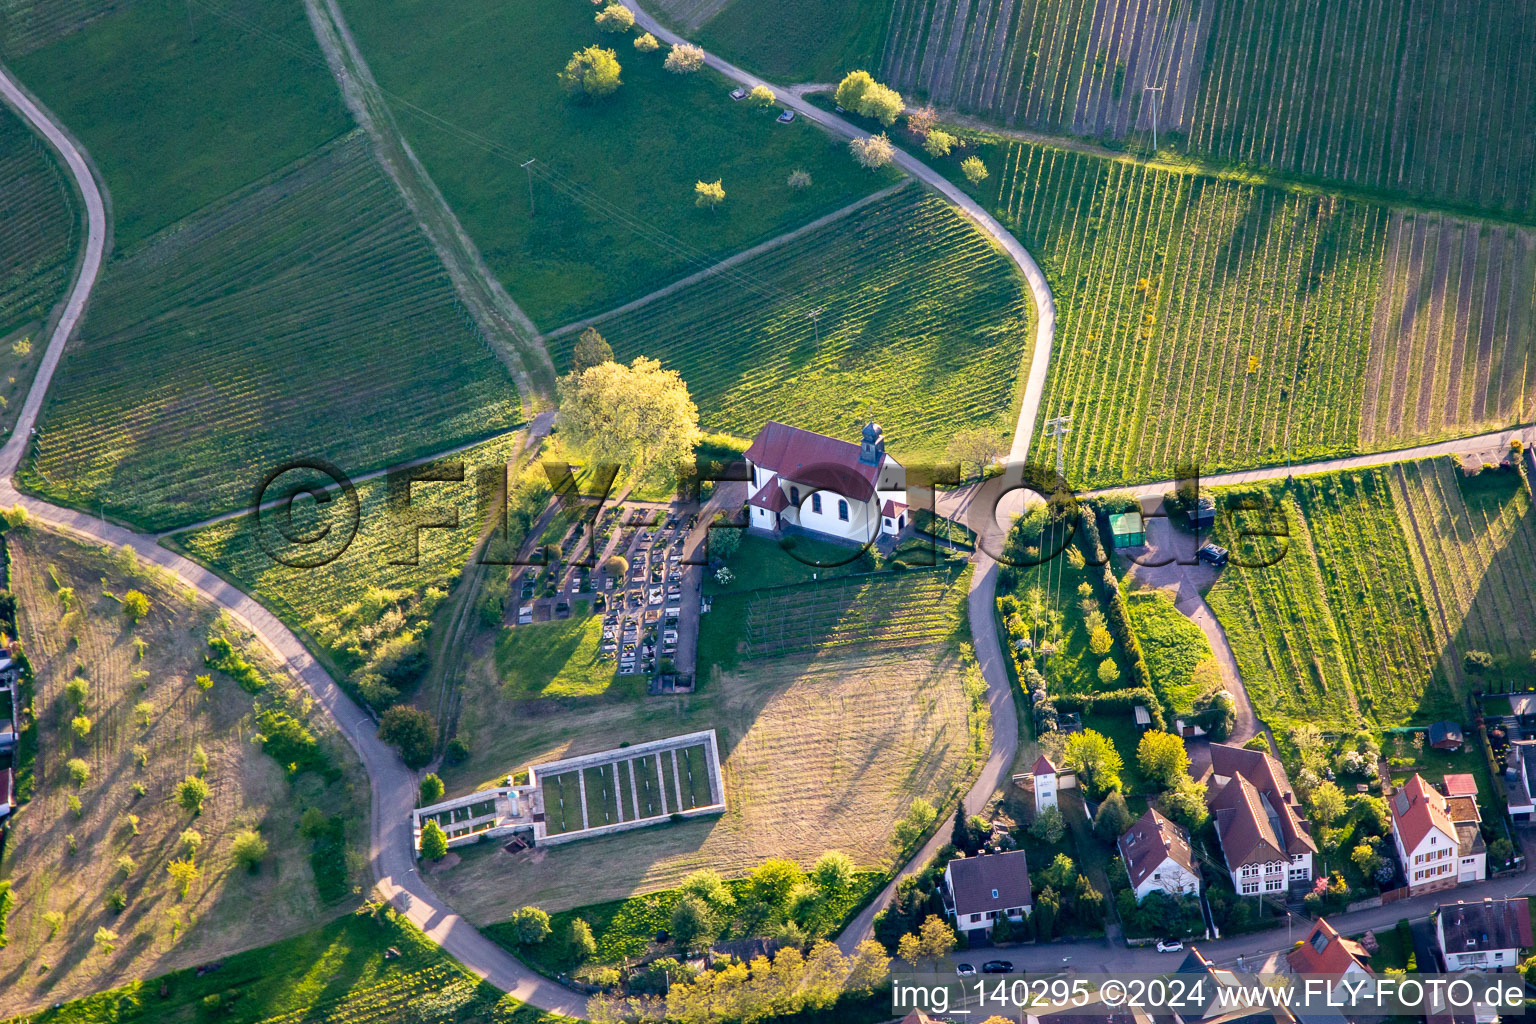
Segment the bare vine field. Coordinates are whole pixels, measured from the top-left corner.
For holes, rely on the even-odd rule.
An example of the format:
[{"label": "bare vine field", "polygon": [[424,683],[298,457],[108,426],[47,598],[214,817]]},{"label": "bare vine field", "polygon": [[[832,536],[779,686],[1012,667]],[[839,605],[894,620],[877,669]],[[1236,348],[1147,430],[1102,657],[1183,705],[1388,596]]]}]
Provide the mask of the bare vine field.
[{"label": "bare vine field", "polygon": [[[909,187],[716,276],[597,324],[622,361],[646,355],[681,373],[697,403],[703,427],[750,436],[768,419],[784,419],[803,427],[849,438],[871,409],[885,427],[894,451],[903,458],[939,456],[955,431],[972,426],[1012,427],[1019,371],[1032,342],[1032,312],[1026,286],[1005,256],[942,200]],[[568,334],[553,343],[557,369],[567,366],[576,337]]]},{"label": "bare vine field", "polygon": [[67,285],[71,257],[79,227],[73,196],[49,149],[7,108],[0,108],[0,340],[29,323],[43,321]]},{"label": "bare vine field", "polygon": [[[1226,492],[1226,497],[1268,498],[1269,511],[1236,512],[1229,530],[1281,530],[1279,539],[1224,538],[1234,544],[1234,563],[1224,570],[1207,597],[1232,644],[1245,684],[1268,724],[1278,727],[1303,719],[1347,730],[1366,724],[1384,728],[1443,714],[1449,680],[1437,671],[1441,652],[1420,587],[1410,543],[1403,531],[1390,468],[1298,478],[1295,484]],[[1272,563],[1258,569],[1236,562]]]},{"label": "bare vine field", "polygon": [[521,409],[513,383],[460,309],[447,275],[393,187],[375,165],[364,137],[356,135],[317,154],[276,180],[176,226],[106,270],[77,341],[72,342],[41,417],[38,441],[22,475],[30,487],[54,499],[115,514],[158,530],[230,510],[247,502],[268,473],[289,460],[320,457],[352,472],[387,465],[507,429],[519,422]]}]

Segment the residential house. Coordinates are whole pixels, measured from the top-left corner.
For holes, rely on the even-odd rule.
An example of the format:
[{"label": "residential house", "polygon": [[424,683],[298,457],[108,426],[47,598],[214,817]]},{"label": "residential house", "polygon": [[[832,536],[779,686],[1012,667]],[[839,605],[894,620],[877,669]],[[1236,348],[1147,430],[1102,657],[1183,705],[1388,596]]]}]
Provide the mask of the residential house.
[{"label": "residential house", "polygon": [[[1156,1014],[1159,1022],[1172,1020],[1173,1024],[1297,1024],[1297,1018],[1288,1008],[1263,1005],[1268,1000],[1257,994],[1260,987],[1252,984],[1253,979],[1240,977],[1235,971],[1217,967],[1192,944],[1174,974],[1188,983],[1184,1004],[1169,1012]],[[1203,982],[1197,986],[1194,982],[1197,976],[1203,976]]]},{"label": "residential house", "polygon": [[1310,883],[1317,847],[1299,809],[1285,770],[1270,753],[1223,744],[1210,745],[1214,785],[1208,798],[1224,857],[1236,891],[1243,895],[1277,894]]},{"label": "residential house", "polygon": [[1506,788],[1508,810],[1514,821],[1524,823],[1536,819],[1536,740],[1521,740],[1511,744],[1507,751],[1504,784]]},{"label": "residential house", "polygon": [[5,753],[14,749],[18,742],[18,716],[16,707],[17,699],[16,690],[0,682],[0,753]]},{"label": "residential house", "polygon": [[1336,929],[1323,918],[1319,918],[1309,935],[1287,955],[1288,965],[1292,974],[1323,978],[1327,981],[1329,1000],[1338,1002],[1348,990],[1346,986],[1367,980],[1374,976],[1368,965],[1368,954],[1360,944],[1339,934]]},{"label": "residential house", "polygon": [[1483,879],[1486,875],[1486,848],[1480,833],[1480,815],[1475,798],[1463,796],[1448,799],[1416,773],[1390,800],[1394,841],[1411,893],[1417,895]]},{"label": "residential house", "polygon": [[1138,903],[1154,892],[1163,892],[1173,896],[1196,895],[1200,892],[1200,877],[1187,833],[1155,809],[1150,809],[1118,839],[1117,845]]},{"label": "residential house", "polygon": [[1032,909],[1032,894],[1025,851],[1019,851],[956,858],[947,865],[945,871],[946,908],[954,919],[956,928],[973,942],[984,941],[990,936],[995,923],[1001,916],[1020,923]]},{"label": "residential house", "polygon": [[0,768],[0,819],[7,817],[12,811],[16,805],[14,774],[13,768],[8,765]]},{"label": "residential house", "polygon": [[748,483],[749,529],[772,534],[796,529],[837,540],[865,544],[883,534],[893,536],[908,526],[904,469],[888,454],[882,429],[873,421],[864,426],[859,445],[777,422],[770,421],[760,430],[744,455],[750,474]]},{"label": "residential house", "polygon": [[1447,971],[1486,970],[1516,966],[1520,962],[1522,950],[1533,947],[1531,913],[1526,897],[1510,897],[1501,899],[1485,898],[1482,902],[1442,904],[1433,913],[1434,931]]},{"label": "residential house", "polygon": [[1035,763],[1032,769],[1035,799],[1035,809],[1037,815],[1050,808],[1058,808],[1058,769],[1043,753]]}]

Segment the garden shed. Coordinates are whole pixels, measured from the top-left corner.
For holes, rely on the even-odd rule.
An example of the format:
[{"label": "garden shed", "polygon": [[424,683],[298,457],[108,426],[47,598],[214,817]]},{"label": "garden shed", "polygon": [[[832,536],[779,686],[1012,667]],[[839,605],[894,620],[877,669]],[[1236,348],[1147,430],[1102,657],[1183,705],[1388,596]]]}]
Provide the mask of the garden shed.
[{"label": "garden shed", "polygon": [[1449,720],[1433,723],[1428,730],[1429,743],[1434,749],[1446,751],[1454,751],[1459,750],[1463,742],[1463,735],[1461,727],[1458,723]]},{"label": "garden shed", "polygon": [[1145,531],[1142,515],[1138,512],[1132,511],[1109,516],[1109,522],[1113,549],[1120,549],[1145,546]]}]

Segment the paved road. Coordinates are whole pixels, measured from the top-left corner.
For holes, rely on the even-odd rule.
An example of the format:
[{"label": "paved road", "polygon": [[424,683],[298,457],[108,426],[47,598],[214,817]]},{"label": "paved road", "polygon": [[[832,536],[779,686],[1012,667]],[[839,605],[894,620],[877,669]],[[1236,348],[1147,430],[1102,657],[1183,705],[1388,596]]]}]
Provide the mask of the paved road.
[{"label": "paved road", "polygon": [[408,813],[416,801],[417,777],[401,761],[394,749],[378,739],[373,721],[347,697],[291,631],[261,605],[208,570],[159,546],[155,537],[126,530],[75,510],[57,507],[16,491],[12,478],[28,444],[42,402],[71,333],[77,325],[102,266],[107,226],[104,200],[84,158],[60,126],[28,97],[5,68],[0,67],[0,95],[60,153],[84,198],[88,224],[83,261],[11,437],[0,451],[0,506],[20,505],[35,519],[89,542],[131,547],[141,560],[173,573],[244,626],[302,681],[326,710],[360,758],[371,782],[370,861],[379,891],[425,933],[477,975],[520,1000],[554,1012],[580,1018],[585,1012],[585,998],[530,971],[443,904],[417,874],[409,836]]}]

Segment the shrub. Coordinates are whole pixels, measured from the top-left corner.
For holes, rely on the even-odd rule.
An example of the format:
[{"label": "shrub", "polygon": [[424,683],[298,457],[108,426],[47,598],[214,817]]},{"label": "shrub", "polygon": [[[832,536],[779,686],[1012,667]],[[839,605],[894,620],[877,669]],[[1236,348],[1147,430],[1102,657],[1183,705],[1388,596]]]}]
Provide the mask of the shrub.
[{"label": "shrub", "polygon": [[181,807],[189,813],[195,816],[201,813],[203,803],[209,794],[209,788],[207,784],[202,778],[195,776],[187,776],[177,788],[177,800]]},{"label": "shrub", "polygon": [[989,176],[989,172],[982,160],[978,157],[973,155],[961,162],[961,171],[967,179],[973,186],[978,185]]},{"label": "shrub", "polygon": [[461,738],[456,736],[449,741],[445,749],[444,760],[448,765],[457,765],[467,760],[470,755],[470,750],[467,743]]},{"label": "shrub", "polygon": [[[14,895],[11,891],[11,883],[7,880],[0,880],[0,949],[4,948],[7,942],[6,925],[15,900]],[[57,933],[56,925],[52,932]]]},{"label": "shrub", "polygon": [[521,945],[536,945],[543,942],[552,933],[548,913],[536,907],[526,906],[515,912],[510,922],[515,941]]},{"label": "shrub", "polygon": [[215,635],[209,638],[210,655],[205,656],[205,662],[211,667],[229,676],[246,692],[254,694],[259,692],[267,686],[267,681],[263,675],[241,655],[227,639],[221,636]]},{"label": "shrub", "polygon": [[421,856],[435,862],[440,860],[448,854],[448,836],[435,820],[429,819],[423,826],[420,841]]},{"label": "shrub", "polygon": [[1471,649],[1465,652],[1463,660],[1465,669],[1472,674],[1480,674],[1493,667],[1494,660],[1491,654],[1481,650]]},{"label": "shrub", "polygon": [[120,914],[126,907],[128,901],[126,894],[120,887],[115,886],[105,895],[104,905],[115,914]]},{"label": "shrub", "polygon": [[71,758],[67,763],[67,769],[72,782],[77,786],[83,786],[89,782],[92,774],[92,770],[89,764],[81,758]]},{"label": "shrub", "polygon": [[1057,808],[1049,807],[1040,813],[1030,828],[1030,834],[1047,845],[1054,845],[1060,842],[1065,835],[1066,827],[1062,814]]},{"label": "shrub", "polygon": [[93,935],[93,943],[96,951],[102,955],[110,955],[115,949],[120,937],[116,932],[101,925]]},{"label": "shrub", "polygon": [[122,609],[125,616],[132,622],[137,622],[147,614],[149,609],[148,597],[138,590],[129,590],[124,596],[122,602]]},{"label": "shrub", "polygon": [[117,872],[121,877],[125,879],[133,874],[136,869],[137,865],[133,858],[127,854],[122,854],[117,860],[115,866]]},{"label": "shrub", "polygon": [[236,864],[245,868],[251,872],[255,872],[267,855],[269,848],[267,843],[256,831],[247,829],[239,832],[235,835],[231,848],[231,853]]},{"label": "shrub", "polygon": [[750,106],[761,109],[772,107],[776,101],[776,96],[768,86],[760,84],[754,87],[749,94],[746,101]]},{"label": "shrub", "polygon": [[[68,809],[78,818],[83,816],[83,805],[79,796],[74,794],[70,794],[67,800]],[[72,847],[71,852],[74,852]]]},{"label": "shrub", "polygon": [[203,837],[197,830],[189,828],[181,833],[180,838],[181,850],[190,857],[198,853],[203,843]]},{"label": "shrub", "polygon": [[670,73],[687,74],[696,72],[704,66],[706,54],[702,48],[687,42],[673,45],[664,61],[664,66]]},{"label": "shrub", "polygon": [[633,41],[633,46],[638,52],[645,53],[649,53],[654,52],[659,49],[659,43],[655,36],[648,32],[636,37]]},{"label": "shrub", "polygon": [[694,187],[695,197],[695,205],[700,208],[715,209],[725,200],[725,193],[721,179],[713,182],[697,181]]},{"label": "shrub", "polygon": [[69,680],[65,688],[65,696],[76,708],[83,709],[88,699],[89,693],[89,685],[86,679],[80,676],[75,676]]},{"label": "shrub", "polygon": [[396,747],[407,765],[414,769],[420,768],[430,761],[435,740],[435,727],[426,712],[416,708],[398,705],[387,709],[381,717],[378,732],[379,739]]},{"label": "shrub", "polygon": [[77,715],[71,721],[71,729],[76,738],[83,740],[87,738],[91,732],[92,724],[91,720],[88,716],[82,715]]},{"label": "shrub", "polygon": [[952,134],[939,129],[932,129],[926,133],[924,141],[924,150],[929,156],[936,157],[948,156],[957,140]]},{"label": "shrub", "polygon": [[421,781],[419,785],[419,805],[424,806],[432,804],[441,800],[445,791],[444,783],[439,776],[434,773],[428,773]]},{"label": "shrub", "polygon": [[837,88],[834,95],[836,103],[861,115],[877,119],[886,126],[892,125],[906,105],[898,92],[874,80],[867,71],[857,70],[846,75]]},{"label": "shrub", "polygon": [[624,577],[629,572],[629,562],[624,556],[616,554],[609,557],[604,563],[604,570],[609,575],[618,578]]},{"label": "shrub", "polygon": [[894,158],[894,148],[887,136],[882,133],[869,137],[852,139],[849,144],[850,151],[861,166],[867,169],[878,169],[889,165]]},{"label": "shrub", "polygon": [[564,68],[556,77],[568,95],[581,100],[591,100],[603,98],[613,94],[621,85],[621,67],[613,50],[592,45],[574,53]]},{"label": "shrub", "polygon": [[206,693],[211,690],[213,684],[213,680],[211,676],[207,674],[197,674],[194,679],[194,683],[201,692]]},{"label": "shrub", "polygon": [[607,5],[595,15],[594,20],[598,30],[609,33],[624,33],[632,29],[635,23],[635,18],[632,12],[620,3],[614,2]]},{"label": "shrub", "polygon": [[586,921],[578,917],[571,920],[567,929],[566,944],[569,958],[573,966],[583,964],[596,953],[596,945],[591,928]]},{"label": "shrub", "polygon": [[[812,186],[812,179],[809,173],[797,168],[790,173],[786,181],[787,187],[799,192]],[[1536,660],[1536,652],[1533,652],[1533,660]]]}]

